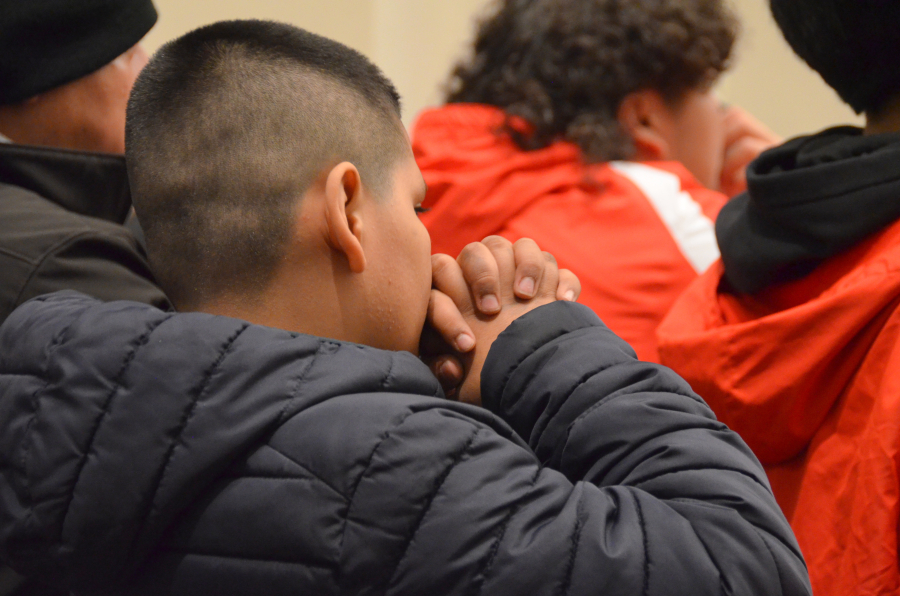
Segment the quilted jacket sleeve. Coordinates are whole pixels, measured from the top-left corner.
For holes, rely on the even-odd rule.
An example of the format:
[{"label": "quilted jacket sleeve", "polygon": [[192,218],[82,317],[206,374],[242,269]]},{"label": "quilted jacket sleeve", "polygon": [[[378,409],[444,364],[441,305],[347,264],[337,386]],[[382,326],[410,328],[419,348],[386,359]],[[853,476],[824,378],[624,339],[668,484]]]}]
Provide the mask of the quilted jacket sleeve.
[{"label": "quilted jacket sleeve", "polygon": [[[343,551],[354,552],[354,563],[344,567],[343,592],[402,594],[558,594],[699,595],[703,594],[794,595],[811,593],[806,568],[790,528],[775,502],[761,466],[738,436],[724,427],[685,382],[665,367],[636,361],[631,350],[583,306],[559,303],[538,309],[515,322],[495,343],[482,374],[485,405],[513,427],[455,414],[453,408],[427,409],[409,415],[381,442],[376,460],[355,490]],[[419,504],[411,522],[397,523],[405,514],[397,508],[411,500]],[[367,567],[358,555],[367,548],[378,553],[370,559],[389,563]],[[376,467],[398,484],[387,492]],[[394,553],[381,550],[385,543],[402,544]]]}]

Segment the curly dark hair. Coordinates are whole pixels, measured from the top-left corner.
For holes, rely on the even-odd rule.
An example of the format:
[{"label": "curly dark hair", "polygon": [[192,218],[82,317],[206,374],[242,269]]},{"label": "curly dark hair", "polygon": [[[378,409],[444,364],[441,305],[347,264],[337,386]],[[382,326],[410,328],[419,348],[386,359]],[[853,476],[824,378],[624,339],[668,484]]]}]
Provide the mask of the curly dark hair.
[{"label": "curly dark hair", "polygon": [[[634,146],[617,121],[618,106],[627,95],[641,89],[656,89],[668,102],[677,102],[687,90],[709,87],[728,66],[738,29],[738,20],[723,0],[500,0],[498,10],[479,25],[472,57],[456,66],[449,81],[447,103],[480,103],[501,107],[508,116],[505,129],[523,150],[539,149],[562,138],[579,145],[586,161],[594,162],[632,158]],[[529,133],[511,125],[511,118],[520,118],[530,124]]]}]

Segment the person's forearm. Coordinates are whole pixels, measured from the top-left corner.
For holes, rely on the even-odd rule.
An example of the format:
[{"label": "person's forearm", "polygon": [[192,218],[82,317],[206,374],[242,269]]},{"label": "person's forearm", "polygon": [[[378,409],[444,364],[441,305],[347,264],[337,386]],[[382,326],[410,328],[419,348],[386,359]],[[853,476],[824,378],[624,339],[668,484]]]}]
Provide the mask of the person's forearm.
[{"label": "person's forearm", "polygon": [[647,543],[657,560],[667,560],[673,565],[691,565],[695,555],[669,550],[680,541],[699,541],[708,551],[709,561],[750,593],[770,585],[769,566],[758,558],[769,551],[784,572],[779,584],[785,593],[806,593],[809,580],[792,532],[771,494],[763,469],[742,440],[718,421],[700,397],[693,393],[687,383],[664,366],[637,361],[631,350],[583,306],[556,303],[542,307],[517,320],[495,342],[482,375],[484,405],[506,420],[526,440],[544,465],[562,472],[571,482],[587,482],[620,496],[629,494],[628,506],[640,509],[641,527],[656,539]]}]

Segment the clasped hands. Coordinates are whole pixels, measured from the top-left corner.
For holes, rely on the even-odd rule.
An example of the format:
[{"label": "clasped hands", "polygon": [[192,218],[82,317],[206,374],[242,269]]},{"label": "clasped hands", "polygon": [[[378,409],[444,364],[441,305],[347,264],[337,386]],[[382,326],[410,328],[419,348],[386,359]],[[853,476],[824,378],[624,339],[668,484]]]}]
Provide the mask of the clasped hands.
[{"label": "clasped hands", "polygon": [[420,355],[438,379],[448,397],[473,404],[481,404],[480,378],[482,367],[493,342],[512,321],[538,307],[557,300],[576,301],[582,288],[576,276],[568,270],[558,268],[555,258],[549,253],[542,251],[532,239],[521,239],[514,243],[498,236],[490,236],[479,242],[468,244],[456,259],[444,254],[437,254],[432,256],[433,282],[427,319],[420,347]]}]

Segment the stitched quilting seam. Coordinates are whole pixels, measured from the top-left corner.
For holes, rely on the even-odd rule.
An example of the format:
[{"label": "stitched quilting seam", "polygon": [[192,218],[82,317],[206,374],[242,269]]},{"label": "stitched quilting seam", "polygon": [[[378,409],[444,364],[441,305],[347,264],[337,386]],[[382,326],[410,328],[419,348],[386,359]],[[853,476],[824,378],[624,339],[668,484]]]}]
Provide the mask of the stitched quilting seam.
[{"label": "stitched quilting seam", "polygon": [[546,429],[559,413],[567,402],[568,398],[571,396],[595,376],[600,374],[616,364],[610,364],[594,370],[582,376],[572,389],[566,391],[566,398],[558,400],[558,404],[553,412],[548,414],[545,409],[542,423],[539,421],[532,434],[540,437]]},{"label": "stitched quilting seam", "polygon": [[567,595],[570,589],[580,542],[580,538],[585,524],[584,499],[583,493],[579,499],[576,510],[576,523],[572,533],[571,545],[568,557],[566,572],[563,583],[557,593],[561,596]]},{"label": "stitched quilting seam", "polygon": [[[270,449],[293,464],[300,468],[312,478],[318,481],[332,491],[342,499],[349,502],[348,498],[344,494],[306,466],[278,449],[277,449],[271,445],[265,445],[266,448]],[[248,476],[239,476],[243,478]]]},{"label": "stitched quilting seam", "polygon": [[[567,430],[564,445],[568,444],[571,436],[577,426],[585,420],[588,415],[598,410],[603,406],[612,403],[617,399],[627,396],[634,396],[637,394],[631,393],[627,393],[621,390],[614,394],[604,397],[603,400],[595,404],[574,420],[569,426]],[[618,459],[623,459],[647,443],[663,436],[670,435],[676,432],[688,430],[698,430],[697,425],[690,425],[676,428],[670,427],[663,429],[652,435],[644,437],[642,441],[629,443],[624,452]],[[704,420],[718,424],[724,428],[724,425],[710,418],[704,418]],[[688,397],[680,394],[671,394],[683,397]]]},{"label": "stitched quilting seam", "polygon": [[690,466],[684,466],[673,469],[669,468],[662,472],[631,480],[629,486],[637,487],[646,483],[669,475],[692,471],[703,472],[710,470],[730,472],[739,474],[751,479],[765,490],[767,494],[771,495],[771,491],[761,480],[745,470],[724,466],[712,466],[706,465],[702,467]]},{"label": "stitched quilting seam", "polygon": [[[712,555],[708,547],[701,537],[692,523],[680,512],[678,512],[681,517],[687,521],[687,524],[690,528],[703,548],[709,560],[715,569],[720,579],[720,589],[723,593],[723,596],[729,592],[725,590],[723,582],[724,575],[719,565]],[[676,501],[678,499],[672,499],[672,501]]]},{"label": "stitched quilting seam", "polygon": [[391,381],[393,380],[393,374],[395,359],[393,355],[390,355],[388,369],[381,383],[382,390],[387,390]]},{"label": "stitched quilting seam", "polygon": [[[509,511],[503,520],[489,551],[484,566],[476,578],[469,591],[472,594],[479,594],[483,588],[484,585],[496,559],[502,541],[511,522],[517,513],[522,510],[523,504],[516,504],[511,506]],[[523,500],[528,497],[530,492],[533,488],[543,468],[537,464],[535,472],[529,484],[527,491],[523,496]]]},{"label": "stitched quilting seam", "polygon": [[[783,572],[779,564],[778,560],[765,538],[756,527],[752,527],[757,534],[771,557],[777,572],[782,595],[784,592],[785,585]],[[723,594],[725,593],[724,586],[723,587]]]},{"label": "stitched quilting seam", "polygon": [[643,513],[641,505],[636,495],[632,490],[631,495],[634,501],[638,518],[640,529],[642,533],[642,542],[644,554],[643,569],[643,587],[642,592],[643,596],[648,596],[649,592],[649,577],[650,573],[649,546],[648,536]]},{"label": "stitched quilting seam", "polygon": [[166,552],[170,553],[207,558],[214,558],[252,562],[281,564],[295,566],[310,567],[325,570],[333,570],[333,564],[327,564],[315,563],[269,557],[251,557],[243,555],[221,553],[199,552],[201,551],[173,548],[166,548]]},{"label": "stitched quilting seam", "polygon": [[338,550],[339,558],[343,557],[344,540],[346,533],[346,528],[354,503],[356,491],[369,470],[379,449],[397,427],[403,424],[407,418],[416,412],[408,411],[390,428],[383,433],[367,458],[366,463],[362,471],[354,482],[349,495],[347,510],[343,523],[339,548]]},{"label": "stitched quilting seam", "polygon": [[479,427],[476,427],[463,447],[456,453],[448,466],[437,479],[433,488],[427,497],[424,505],[409,537],[406,542],[406,546],[390,574],[390,578],[385,589],[385,594],[389,591],[400,568],[408,555],[411,546],[421,526],[431,507],[435,498],[440,491],[447,478],[452,471],[462,460],[469,450],[481,430]]},{"label": "stitched quilting seam", "polygon": [[147,344],[152,333],[170,318],[168,317],[149,323],[146,331],[134,342],[126,355],[120,368],[113,380],[112,387],[104,401],[101,412],[95,420],[87,446],[77,466],[73,485],[67,496],[61,527],[65,529],[65,523],[70,511],[70,507],[75,495],[83,469],[93,450],[94,444],[102,422],[111,409],[115,397],[119,392],[124,377],[129,367],[134,360],[139,349]]},{"label": "stitched quilting seam", "polygon": [[[664,390],[643,391],[636,393],[628,393],[622,388],[613,393],[606,396],[600,401],[594,404],[586,410],[573,421],[572,426],[575,425],[599,408],[621,397],[632,396],[642,394],[664,393],[668,395],[683,397],[700,404],[708,408],[708,405],[697,396],[692,395],[671,390]],[[711,417],[706,419],[712,420]]]},{"label": "stitched quilting seam", "polygon": [[273,481],[298,482],[320,483],[317,477],[309,476],[300,476],[253,474],[248,475],[244,474],[238,475],[224,475],[219,477],[220,482],[226,480],[230,482],[248,480]]},{"label": "stitched quilting seam", "polygon": [[296,379],[294,388],[282,408],[277,418],[277,427],[280,427],[284,422],[285,417],[290,408],[298,397],[304,382],[306,376],[313,367],[319,356],[324,346],[324,342],[319,341],[316,350],[309,359],[306,365]]},{"label": "stitched quilting seam", "polygon": [[[729,507],[695,499],[686,497],[674,498],[666,499],[667,502],[683,503],[698,507],[717,510],[730,509]],[[803,559],[802,553],[794,546],[781,540],[779,537],[769,532],[764,528],[756,524],[748,519],[744,518],[744,521],[754,528],[759,533],[764,533],[783,546],[798,558]]]},{"label": "stitched quilting seam", "polygon": [[17,460],[20,466],[19,472],[24,480],[24,501],[29,510],[28,517],[32,516],[31,507],[34,501],[29,482],[27,480],[27,465],[32,428],[37,419],[40,408],[40,396],[45,393],[50,384],[49,372],[50,364],[59,348],[64,342],[64,337],[80,317],[76,317],[71,321],[58,333],[52,338],[42,371],[44,381],[38,389],[30,396],[29,401],[31,412],[24,431],[23,438],[18,450],[19,452],[15,457],[11,458],[10,465],[14,467]]},{"label": "stitched quilting seam", "polygon": [[[529,348],[526,353],[521,358],[517,359],[513,365],[508,368],[500,385],[501,396],[503,395],[511,377],[524,362],[539,350],[546,347],[553,342],[562,337],[570,333],[572,331],[565,330],[543,341],[540,346]],[[505,409],[504,401],[501,397],[500,407],[501,411]]]},{"label": "stitched quilting seam", "polygon": [[213,364],[206,372],[202,381],[184,412],[178,427],[171,441],[159,470],[155,476],[155,480],[151,486],[151,492],[142,509],[144,513],[139,517],[141,521],[137,530],[133,536],[130,551],[133,553],[148,520],[156,510],[155,502],[157,492],[164,481],[173,456],[183,432],[193,415],[198,404],[205,395],[212,378],[221,365],[227,355],[240,335],[250,327],[249,323],[244,323],[227,339]]}]

